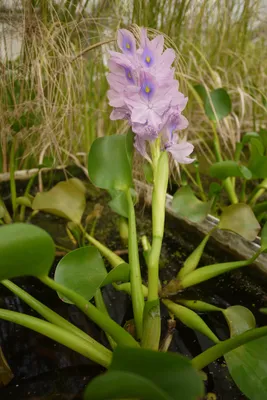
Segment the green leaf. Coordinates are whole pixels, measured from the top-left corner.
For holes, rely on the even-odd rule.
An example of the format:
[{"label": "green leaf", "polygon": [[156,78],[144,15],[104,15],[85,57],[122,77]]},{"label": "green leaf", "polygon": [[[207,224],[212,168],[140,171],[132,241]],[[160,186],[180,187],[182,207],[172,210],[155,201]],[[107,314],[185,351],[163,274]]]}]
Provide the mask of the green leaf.
[{"label": "green leaf", "polygon": [[128,218],[128,203],[126,193],[124,192],[119,191],[115,190],[109,190],[110,196],[111,194],[112,199],[108,204],[113,211],[119,215],[123,217]]},{"label": "green leaf", "polygon": [[231,100],[228,94],[225,89],[221,88],[214,90],[210,92],[210,100],[208,96],[206,97],[204,107],[205,105],[205,112],[209,119],[213,121],[220,120],[229,115],[231,111],[232,106],[231,104]]},{"label": "green leaf", "polygon": [[199,84],[193,87],[194,89],[197,93],[203,102],[204,104],[205,102],[205,101],[208,95],[208,93],[206,89],[203,85]]},{"label": "green leaf", "polygon": [[[95,294],[100,287],[107,274],[105,266],[99,251],[94,246],[87,246],[74,250],[63,257],[56,267],[54,279],[56,282],[74,291],[84,297],[85,299],[90,300]],[[72,304],[73,303],[59,293],[59,296],[62,301]]]},{"label": "green leaf", "polygon": [[249,169],[244,166],[239,164],[235,161],[229,160],[225,160],[227,161],[222,161],[214,163],[210,168],[210,176],[222,180],[226,179],[228,177],[241,177],[247,179],[251,179],[252,175]]},{"label": "green leaf", "polygon": [[99,400],[129,398],[139,398],[145,400],[173,400],[177,399],[177,395],[184,400],[195,400],[204,395],[204,387],[200,376],[192,366],[188,359],[177,354],[151,351],[143,349],[123,348],[115,348],[112,363],[109,370],[106,374],[96,378],[88,385],[85,394],[85,400],[90,399]]},{"label": "green leaf", "polygon": [[252,139],[251,141],[250,148],[250,157],[248,165],[248,167],[251,171],[254,179],[263,179],[267,177],[267,158],[264,154],[264,146],[260,140],[256,139]]},{"label": "green leaf", "polygon": [[124,191],[128,188],[133,186],[132,173],[133,134],[124,135],[117,135],[102,137],[95,140],[92,145],[89,153],[88,162],[88,170],[91,181],[96,186],[103,189]]},{"label": "green leaf", "polygon": [[238,234],[243,237],[247,240],[251,241],[255,239],[260,229],[260,225],[257,220],[250,206],[246,204],[240,203],[231,205],[224,209],[222,214],[220,217],[220,221],[218,227],[224,230],[228,230]]},{"label": "green leaf", "polygon": [[129,282],[130,274],[130,268],[129,264],[125,263],[121,263],[123,264],[120,264],[109,272],[102,283],[101,282],[101,287],[105,286],[111,283],[120,281],[123,282]]},{"label": "green leaf", "polygon": [[213,198],[212,197],[220,194],[222,190],[222,186],[220,185],[216,182],[212,182],[209,187],[209,198]]},{"label": "green leaf", "polygon": [[54,243],[51,237],[47,232],[40,228],[29,224],[19,223],[7,225],[0,227],[0,258],[1,262],[0,271],[0,281],[4,279],[10,279],[16,277],[29,275],[30,276],[41,277],[47,275],[52,265],[54,259],[55,251]]},{"label": "green leaf", "polygon": [[72,178],[67,181],[58,183],[52,189],[47,192],[38,193],[33,201],[32,206],[33,210],[40,210],[65,218],[78,224],[80,223],[85,208],[86,202],[85,194],[86,190],[84,184],[80,180],[76,178]]},{"label": "green leaf", "polygon": [[267,250],[267,222],[266,222],[263,227],[261,231],[261,248],[264,252],[265,251]]},{"label": "green leaf", "polygon": [[265,129],[261,128],[259,132],[259,135],[262,142],[266,151],[267,148],[267,129]]},{"label": "green leaf", "polygon": [[[247,343],[225,354],[225,358],[230,374],[239,388],[249,400],[261,400],[266,398],[267,388],[267,338],[266,336]],[[224,312],[230,327],[231,337],[236,336],[255,327],[255,319],[252,313],[244,307],[238,306],[231,307]]]},{"label": "green leaf", "polygon": [[192,190],[189,186],[184,186],[179,189],[174,195],[172,205],[172,209],[178,214],[183,217],[187,218],[193,222],[199,222],[203,221],[208,214],[211,206],[209,202],[206,203],[199,200],[194,194]]},{"label": "green leaf", "polygon": [[242,333],[246,331],[247,330],[252,329],[256,327],[256,323],[255,318],[251,311],[248,308],[238,305],[234,306],[229,307],[223,311],[223,313],[227,321],[230,331],[230,336],[232,337]]},{"label": "green leaf", "polygon": [[242,144],[250,143],[251,139],[259,138],[259,134],[255,132],[247,132],[247,134],[246,132],[244,136],[243,134],[242,141],[241,139]]}]

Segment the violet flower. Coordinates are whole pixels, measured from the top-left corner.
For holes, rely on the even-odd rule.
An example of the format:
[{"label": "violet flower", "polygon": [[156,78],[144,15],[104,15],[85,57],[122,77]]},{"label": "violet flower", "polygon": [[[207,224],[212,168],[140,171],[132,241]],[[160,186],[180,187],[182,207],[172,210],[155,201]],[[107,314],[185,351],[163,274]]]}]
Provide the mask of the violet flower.
[{"label": "violet flower", "polygon": [[107,76],[110,87],[108,93],[109,103],[113,108],[111,115],[111,120],[122,119],[127,120],[135,134],[135,146],[142,156],[150,160],[146,148],[147,142],[152,142],[160,136],[163,149],[167,150],[178,163],[189,163],[194,160],[189,157],[194,148],[192,144],[185,142],[178,143],[178,135],[173,132],[187,128],[188,123],[182,112],[187,103],[187,99],[178,89],[178,81],[174,79],[174,70],[171,66],[175,58],[175,52],[171,49],[164,50],[164,38],[160,34],[150,41],[145,28],[141,29],[140,47],[136,50],[136,42],[132,33],[125,29],[118,30],[118,43],[121,53],[110,51],[111,56],[108,63],[110,72]]}]

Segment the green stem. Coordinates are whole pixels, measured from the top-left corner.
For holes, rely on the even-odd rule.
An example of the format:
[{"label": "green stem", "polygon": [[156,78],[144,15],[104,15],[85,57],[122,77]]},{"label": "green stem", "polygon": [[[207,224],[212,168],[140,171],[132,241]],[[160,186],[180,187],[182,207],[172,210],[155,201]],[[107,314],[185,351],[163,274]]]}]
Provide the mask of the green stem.
[{"label": "green stem", "polygon": [[12,142],[10,154],[10,185],[11,201],[12,205],[13,217],[15,216],[16,210],[16,196],[17,198],[16,191],[15,172],[15,146],[16,142],[14,138],[13,137]]},{"label": "green stem", "polygon": [[[96,306],[98,310],[99,310],[109,317],[109,314],[107,309],[103,298],[101,289],[98,289],[94,297]],[[114,349],[116,346],[116,342],[114,341],[110,335],[106,334],[108,340],[112,349]]]},{"label": "green stem", "polygon": [[136,225],[135,212],[130,189],[129,188],[127,192],[128,210],[128,216],[129,230],[128,243],[129,255],[130,273],[131,293],[132,299],[133,309],[136,331],[138,339],[142,338],[143,325],[144,298],[142,288],[142,281],[140,267],[138,246],[136,229]]},{"label": "green stem", "polygon": [[0,309],[0,318],[23,326],[28,328],[48,337],[57,342],[62,344],[105,367],[107,367],[111,364],[112,352],[108,355],[100,353],[95,347],[94,345],[83,339],[77,336],[65,329],[48,322],[35,317],[30,316],[16,312],[8,310]]},{"label": "green stem", "polygon": [[[24,195],[26,198],[29,194],[31,188],[33,184],[35,179],[38,174],[37,174],[33,176],[32,176],[28,183],[24,193]],[[22,223],[23,222],[25,218],[25,214],[26,206],[24,205],[22,205],[20,211],[20,215],[19,219]]]},{"label": "green stem", "polygon": [[16,285],[12,282],[8,280],[4,280],[0,282],[13,293],[21,299],[33,309],[41,315],[48,321],[53,324],[58,326],[76,335],[89,342],[101,353],[108,355],[110,354],[110,351],[103,346],[77,327],[66,320],[58,314],[37,300],[32,296]]},{"label": "green stem", "polygon": [[48,286],[52,289],[59,292],[65,296],[70,300],[84,313],[103,330],[112,336],[112,337],[118,345],[121,345],[135,347],[139,347],[138,343],[134,339],[133,337],[114,321],[109,317],[104,314],[100,311],[93,305],[84,298],[72,290],[67,288],[63,285],[59,284],[52,279],[47,276],[39,278],[44,284]]},{"label": "green stem", "polygon": [[154,171],[154,185],[152,197],[152,244],[150,254],[149,252],[147,261],[148,269],[148,299],[146,303],[144,315],[144,334],[142,340],[142,346],[146,348],[151,348],[158,351],[161,331],[161,322],[159,298],[158,294],[159,288],[159,263],[164,232],[165,214],[165,205],[169,171],[168,160],[168,156],[167,152],[160,153],[160,143],[155,143],[152,148],[152,156]]},{"label": "green stem", "polygon": [[267,188],[267,178],[266,178],[254,189],[251,195],[248,200],[248,204],[254,206],[257,201],[259,197],[263,195]]},{"label": "green stem", "polygon": [[261,253],[262,251],[260,250],[254,254],[254,256],[247,260],[241,261],[231,262],[216,264],[211,265],[202,267],[185,276],[180,282],[180,289],[184,289],[215,277],[222,274],[233,270],[238,268],[252,264]]},{"label": "green stem", "polygon": [[89,242],[95,246],[100,252],[110,263],[112,267],[116,268],[119,264],[124,263],[124,260],[109,249],[96,239],[87,233],[84,229],[82,225],[79,225],[80,228],[83,233]]},{"label": "green stem", "polygon": [[4,202],[0,196],[0,205],[4,210],[4,214],[3,219],[5,223],[5,224],[9,224],[12,223],[12,219],[4,203]]},{"label": "green stem", "polygon": [[[233,205],[238,203],[238,199],[236,195],[234,187],[230,178],[226,178],[223,182],[223,184],[228,194],[229,199]],[[220,143],[215,124],[213,123],[211,123],[212,128],[214,136],[214,149],[217,162],[222,161],[223,161],[223,159],[221,153]]]},{"label": "green stem", "polygon": [[229,339],[215,345],[202,353],[196,357],[192,360],[192,364],[196,369],[201,370],[214,361],[225,354],[249,342],[260,338],[267,335],[267,327],[263,327],[261,328],[257,328],[249,330],[241,334]]}]

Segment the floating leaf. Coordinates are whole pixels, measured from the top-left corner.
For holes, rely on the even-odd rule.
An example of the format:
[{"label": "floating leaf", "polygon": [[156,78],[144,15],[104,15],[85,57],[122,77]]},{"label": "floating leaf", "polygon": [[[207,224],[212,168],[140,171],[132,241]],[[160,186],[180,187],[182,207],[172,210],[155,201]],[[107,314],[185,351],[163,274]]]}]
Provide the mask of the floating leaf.
[{"label": "floating leaf", "polygon": [[[247,343],[229,352],[224,356],[230,373],[236,384],[248,399],[253,400],[260,400],[265,399],[267,391],[267,338],[266,336]],[[244,307],[238,306],[228,308],[224,313],[231,330],[231,338],[255,327],[255,319],[252,313]]]},{"label": "floating leaf", "polygon": [[240,203],[238,204],[234,204],[229,206],[223,210],[218,227],[224,230],[228,230],[236,233],[243,237],[247,240],[251,241],[255,239],[260,229],[260,225],[257,220],[250,206],[246,204]]},{"label": "floating leaf", "polygon": [[91,147],[88,158],[88,170],[91,181],[96,186],[103,189],[124,191],[128,188],[133,186],[132,173],[133,134],[129,134],[123,135],[117,135],[102,137],[95,140]]},{"label": "floating leaf", "polygon": [[65,218],[78,224],[80,223],[86,204],[85,193],[86,192],[84,184],[80,180],[76,178],[72,178],[67,181],[58,183],[52,189],[47,192],[38,193],[33,201],[32,208],[35,210],[41,210]]},{"label": "floating leaf", "polygon": [[209,212],[211,206],[209,202],[206,203],[199,200],[194,194],[192,190],[189,186],[185,186],[178,189],[173,198],[172,208],[176,213],[183,217],[187,218],[193,222],[200,222],[205,219],[205,218]]},{"label": "floating leaf", "polygon": [[231,111],[232,106],[231,104],[231,100],[228,94],[225,89],[221,88],[214,90],[210,92],[210,99],[209,96],[206,97],[204,107],[205,105],[205,112],[209,119],[213,121],[220,120],[229,115]]},{"label": "floating leaf", "polygon": [[101,287],[106,286],[106,285],[111,283],[120,281],[123,282],[128,282],[130,277],[130,268],[129,264],[125,263],[121,263],[123,264],[120,264],[116,267],[110,271],[104,280],[101,284]]},{"label": "floating leaf", "polygon": [[249,169],[244,166],[239,164],[235,161],[229,160],[225,160],[227,161],[221,161],[213,164],[210,168],[210,176],[222,180],[226,179],[228,177],[241,177],[247,179],[251,179],[252,175],[252,174]]},{"label": "floating leaf", "polygon": [[88,385],[85,394],[85,400],[93,399],[100,400],[125,398],[139,398],[143,400],[172,400],[177,399],[177,395],[184,400],[195,400],[204,396],[204,387],[200,376],[192,366],[188,359],[177,354],[174,354],[142,349],[135,349],[128,347],[123,348],[115,348],[112,363],[107,373],[96,378]]},{"label": "floating leaf", "polygon": [[251,171],[254,179],[263,179],[267,177],[267,158],[264,154],[264,146],[262,142],[260,140],[256,139],[252,139],[251,141],[250,148],[250,157],[248,165],[248,167]]},{"label": "floating leaf", "polygon": [[40,228],[29,224],[19,223],[7,225],[0,227],[0,258],[1,262],[0,275],[0,280],[9,279],[16,277],[29,275],[39,277],[47,275],[52,265],[54,259],[55,251],[54,243],[51,237],[47,232]]},{"label": "floating leaf", "polygon": [[128,203],[126,193],[124,192],[112,190],[113,191],[109,190],[110,196],[111,194],[112,199],[108,204],[113,211],[119,215],[123,217],[128,218]]},{"label": "floating leaf", "polygon": [[[100,287],[107,274],[105,266],[99,251],[94,246],[87,246],[74,250],[63,257],[57,265],[54,278],[56,282],[76,292],[88,300],[92,298]],[[73,303],[59,293],[59,296],[64,302]]]},{"label": "floating leaf", "polygon": [[193,87],[194,89],[198,94],[203,102],[204,104],[205,102],[205,101],[208,95],[208,93],[206,89],[203,85],[199,84]]},{"label": "floating leaf", "polygon": [[220,185],[216,182],[212,182],[209,187],[209,198],[213,198],[212,197],[220,194],[222,190],[222,186]]}]

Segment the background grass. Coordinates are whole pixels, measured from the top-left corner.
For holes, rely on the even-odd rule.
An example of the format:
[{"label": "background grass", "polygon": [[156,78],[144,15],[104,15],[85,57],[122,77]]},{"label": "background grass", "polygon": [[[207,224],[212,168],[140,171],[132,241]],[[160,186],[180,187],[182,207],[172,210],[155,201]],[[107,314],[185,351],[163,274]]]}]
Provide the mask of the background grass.
[{"label": "background grass", "polygon": [[[134,31],[140,26],[147,26],[152,36],[159,31],[166,35],[166,44],[175,48],[178,54],[176,68],[182,91],[190,97],[185,113],[191,124],[185,133],[196,146],[198,157],[209,162],[214,161],[212,128],[194,94],[192,87],[200,82],[209,89],[225,87],[232,98],[233,112],[221,122],[218,128],[223,151],[228,157],[233,155],[235,144],[245,132],[266,127],[267,115],[266,103],[267,91],[267,24],[261,0],[134,0],[120,1],[68,0],[57,2],[50,0],[29,0],[22,2],[17,0],[11,9],[2,8],[0,15],[6,26],[11,26],[21,35],[22,43],[20,54],[15,60],[10,59],[6,47],[5,56],[1,61],[0,104],[1,145],[0,152],[0,171],[5,172],[9,169],[11,144],[15,145],[17,169],[34,167],[41,163],[47,165],[68,163],[70,156],[88,151],[92,142],[96,137],[126,131],[126,123],[109,122],[110,109],[106,99],[107,83],[105,78],[107,50],[113,47],[117,28],[128,27]],[[5,29],[1,35],[4,48],[9,32]],[[106,44],[93,46],[102,42]]]}]

